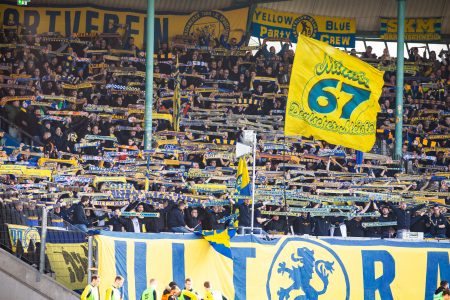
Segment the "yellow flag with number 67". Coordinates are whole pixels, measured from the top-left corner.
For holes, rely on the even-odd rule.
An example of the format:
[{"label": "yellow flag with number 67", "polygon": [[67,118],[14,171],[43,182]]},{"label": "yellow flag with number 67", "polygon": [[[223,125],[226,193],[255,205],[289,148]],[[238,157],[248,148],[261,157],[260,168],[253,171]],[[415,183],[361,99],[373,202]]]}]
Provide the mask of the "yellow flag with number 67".
[{"label": "yellow flag with number 67", "polygon": [[297,136],[312,137],[334,144],[366,152],[370,151],[375,141],[377,113],[380,111],[379,100],[384,82],[382,72],[357,58],[349,55],[325,43],[300,35],[298,41],[290,82],[285,122],[285,134],[289,136]]}]

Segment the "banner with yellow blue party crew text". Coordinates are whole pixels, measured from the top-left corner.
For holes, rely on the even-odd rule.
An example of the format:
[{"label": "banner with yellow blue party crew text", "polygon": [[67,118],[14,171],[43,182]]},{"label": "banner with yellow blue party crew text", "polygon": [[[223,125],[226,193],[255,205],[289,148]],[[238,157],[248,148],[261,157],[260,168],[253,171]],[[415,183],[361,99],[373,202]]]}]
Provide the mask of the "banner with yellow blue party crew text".
[{"label": "banner with yellow blue party crew text", "polygon": [[313,137],[336,145],[340,145],[365,152],[370,151],[375,141],[376,129],[376,118],[380,108],[378,101],[384,84],[383,72],[358,59],[322,42],[303,36],[299,36],[299,42],[297,47],[293,65],[288,97],[285,122],[285,134],[289,136],[296,136]]},{"label": "banner with yellow blue party crew text", "polygon": [[304,15],[285,12],[262,8],[257,8],[253,14],[251,27],[252,35],[263,39],[268,38],[288,38],[292,43],[297,43],[299,35],[304,35],[327,43],[337,47],[355,48],[356,20],[353,18],[347,18],[322,16]]}]

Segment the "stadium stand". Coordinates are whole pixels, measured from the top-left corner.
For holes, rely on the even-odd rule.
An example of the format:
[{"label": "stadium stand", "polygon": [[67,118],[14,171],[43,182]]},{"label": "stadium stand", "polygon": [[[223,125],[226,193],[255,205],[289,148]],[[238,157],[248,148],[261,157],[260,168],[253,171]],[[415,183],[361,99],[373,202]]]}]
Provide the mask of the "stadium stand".
[{"label": "stadium stand", "polygon": [[[170,47],[163,43],[155,54],[155,94],[153,123],[154,151],[142,151],[143,139],[144,52],[138,49],[126,27],[123,34],[88,34],[65,37],[57,35],[30,35],[14,23],[1,33],[2,88],[1,93],[3,137],[21,142],[20,147],[4,146],[2,152],[3,210],[7,223],[27,225],[34,216],[39,223],[39,211],[26,199],[66,204],[54,210],[55,214],[85,231],[91,226],[110,227],[115,230],[158,232],[177,227],[216,229],[226,227],[220,220],[234,213],[235,208],[226,203],[234,190],[235,166],[234,147],[245,129],[255,129],[258,134],[257,181],[261,200],[255,224],[269,232],[285,233],[289,232],[339,236],[341,227],[348,226],[348,235],[374,237],[393,236],[395,226],[382,230],[378,227],[361,228],[365,219],[340,216],[311,216],[308,212],[292,214],[287,221],[282,212],[289,206],[318,207],[315,203],[299,202],[303,194],[316,195],[330,194],[357,195],[362,188],[368,191],[383,191],[385,195],[402,195],[411,199],[435,200],[443,204],[448,198],[448,161],[450,117],[447,113],[449,103],[448,86],[450,71],[448,52],[420,56],[414,47],[406,63],[409,67],[404,88],[405,112],[403,158],[400,162],[391,160],[394,123],[394,104],[395,62],[387,50],[379,57],[368,50],[360,55],[362,59],[385,70],[385,85],[380,102],[382,111],[378,116],[377,146],[357,164],[354,151],[313,140],[285,137],[282,131],[287,92],[294,51],[288,42],[278,52],[264,43],[260,46],[243,46],[246,35],[240,41],[177,36]],[[442,207],[413,209],[414,218],[406,221],[406,228],[421,232],[430,237],[448,237],[447,209]],[[403,222],[393,210],[378,218],[378,206],[361,198],[345,209],[373,213],[368,220]],[[117,208],[160,213],[159,217],[139,219],[139,226],[134,227],[133,218],[123,218]],[[179,212],[178,199],[202,203],[189,205]],[[73,204],[81,195],[87,195],[92,202]],[[250,223],[241,208],[240,224]],[[339,211],[337,206],[329,206],[334,213]],[[150,189],[144,191],[146,180]],[[329,200],[339,202],[339,196]]]},{"label": "stadium stand", "polygon": [[[249,32],[242,32],[239,37],[213,36],[206,32],[176,36],[169,43],[161,42],[154,53],[146,53],[136,42],[129,25],[116,24],[115,33],[73,33],[67,36],[57,32],[34,34],[13,20],[5,20],[0,37],[0,246],[34,267],[41,264],[45,273],[72,290],[81,291],[87,282],[87,273],[99,271],[87,262],[88,240],[101,230],[116,232],[143,233],[187,233],[204,230],[220,230],[236,226],[243,240],[253,222],[259,236],[268,241],[286,235],[387,239],[419,236],[445,243],[450,236],[449,212],[450,154],[450,56],[447,50],[419,52],[417,47],[410,48],[405,61],[403,140],[402,157],[394,160],[396,61],[387,48],[381,53],[374,53],[369,41],[364,53],[351,49],[347,53],[385,72],[377,124],[376,144],[370,153],[363,153],[310,138],[286,136],[283,131],[286,106],[295,48],[287,38],[268,38],[256,46],[248,46]],[[235,154],[236,144],[243,141],[246,129],[257,132],[255,208],[253,221],[249,195],[239,194],[240,184],[238,162]],[[152,150],[144,150],[145,74],[146,54],[154,58]],[[45,226],[46,234],[45,262],[40,261],[40,240]],[[273,42],[280,42],[280,50],[272,46]],[[43,217],[42,207],[50,209]],[[243,158],[250,164],[250,155]]]}]

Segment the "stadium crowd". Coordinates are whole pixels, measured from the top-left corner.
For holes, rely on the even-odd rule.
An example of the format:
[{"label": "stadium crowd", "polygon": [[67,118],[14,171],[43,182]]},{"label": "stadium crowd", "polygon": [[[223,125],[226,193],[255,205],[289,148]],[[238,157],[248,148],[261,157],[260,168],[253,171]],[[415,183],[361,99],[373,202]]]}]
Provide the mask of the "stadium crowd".
[{"label": "stadium crowd", "polygon": [[[404,103],[403,158],[392,160],[395,120],[395,79],[396,61],[386,48],[379,57],[368,47],[365,53],[349,53],[385,71],[385,85],[380,101],[381,111],[378,116],[377,142],[373,150],[358,161],[355,151],[315,140],[283,136],[284,115],[294,55],[293,46],[285,42],[279,52],[265,42],[260,46],[244,46],[247,38],[215,39],[211,35],[181,36],[159,45],[155,52],[152,151],[143,150],[143,125],[145,90],[145,52],[138,47],[125,26],[118,26],[119,34],[80,33],[65,37],[58,34],[33,35],[12,22],[0,32],[0,86],[2,139],[1,166],[1,215],[4,223],[28,225],[41,221],[40,205],[55,205],[48,224],[54,226],[62,219],[85,231],[93,227],[107,227],[115,231],[142,232],[188,232],[196,230],[222,229],[231,224],[246,228],[251,226],[251,206],[249,197],[235,198],[236,172],[235,143],[242,139],[243,130],[256,130],[257,136],[255,227],[270,233],[390,238],[409,231],[422,232],[426,237],[447,238],[450,232],[446,205],[449,197],[450,103],[450,57],[447,51],[420,54],[417,48],[412,48],[405,67]],[[159,213],[141,217],[124,212]],[[52,176],[47,175],[41,170],[51,170]]]}]

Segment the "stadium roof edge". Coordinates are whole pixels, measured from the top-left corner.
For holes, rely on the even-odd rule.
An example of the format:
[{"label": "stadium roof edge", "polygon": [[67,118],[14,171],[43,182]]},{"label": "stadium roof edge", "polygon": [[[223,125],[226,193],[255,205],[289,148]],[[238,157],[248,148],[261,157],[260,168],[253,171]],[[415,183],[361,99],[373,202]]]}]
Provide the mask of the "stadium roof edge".
[{"label": "stadium roof edge", "polygon": [[[355,18],[358,32],[365,36],[370,32],[378,33],[380,26],[379,17],[396,17],[396,0],[363,1],[359,0],[300,0],[216,0],[212,1],[208,0],[155,0],[155,8],[156,12],[190,13],[194,11],[221,9],[225,10],[231,8],[254,5],[275,10],[295,13],[327,16]],[[442,17],[441,33],[448,37],[450,34],[450,1],[446,0],[408,0],[406,4],[406,17],[418,17],[422,18],[431,17]],[[132,11],[145,11],[147,6],[147,0],[64,0],[64,6],[87,6],[102,7],[112,9],[126,9]],[[61,0],[31,0],[30,6],[61,6]]]}]

